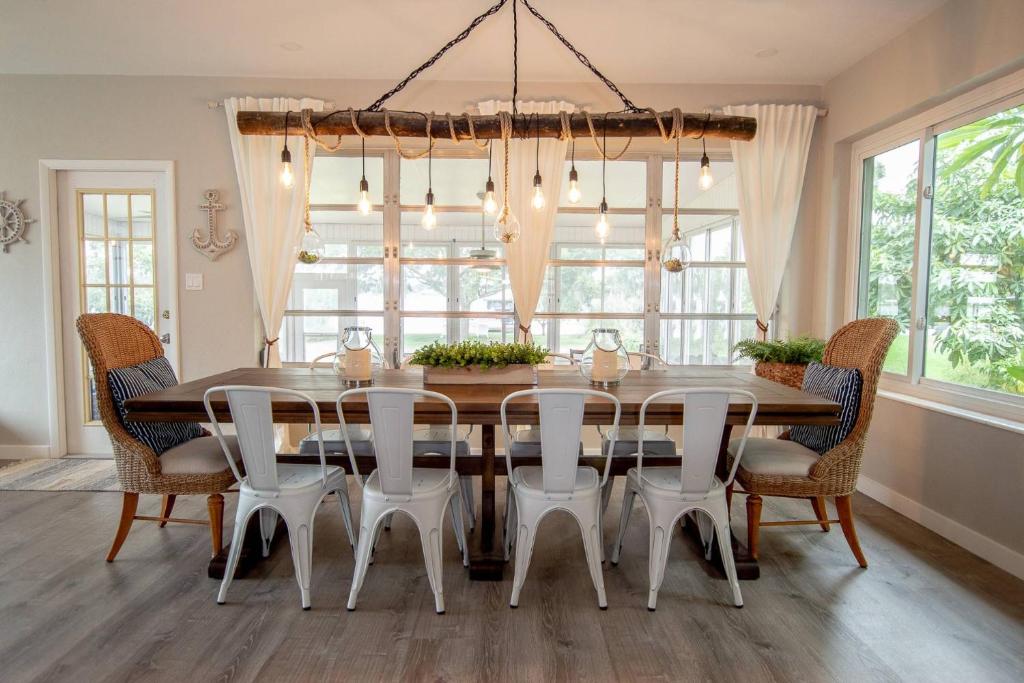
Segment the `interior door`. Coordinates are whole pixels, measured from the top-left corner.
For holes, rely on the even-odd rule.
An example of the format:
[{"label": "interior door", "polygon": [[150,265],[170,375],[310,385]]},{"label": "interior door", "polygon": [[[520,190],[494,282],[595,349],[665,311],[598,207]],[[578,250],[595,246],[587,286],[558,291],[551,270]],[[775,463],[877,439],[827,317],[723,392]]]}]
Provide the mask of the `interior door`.
[{"label": "interior door", "polygon": [[106,172],[63,171],[58,174],[59,235],[62,326],[63,337],[65,422],[68,455],[112,455],[109,438],[101,423],[95,395],[95,382],[106,378],[94,378],[74,322],[81,313],[114,312],[134,316],[153,329],[163,342],[166,354],[175,372],[179,373],[173,231],[169,219],[170,200],[167,176],[157,172]]}]

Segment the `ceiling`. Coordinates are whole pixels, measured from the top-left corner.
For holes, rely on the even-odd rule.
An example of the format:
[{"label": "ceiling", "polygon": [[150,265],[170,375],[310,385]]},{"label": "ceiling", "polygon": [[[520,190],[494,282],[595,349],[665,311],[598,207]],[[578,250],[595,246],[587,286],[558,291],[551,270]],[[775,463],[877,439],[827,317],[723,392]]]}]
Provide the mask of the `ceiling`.
[{"label": "ceiling", "polygon": [[[0,0],[0,73],[33,74],[177,75],[326,78],[400,79],[460,31],[495,0],[396,0],[382,1],[320,0],[65,0]],[[892,39],[945,0],[638,0],[617,2],[588,0],[531,0],[611,80],[634,83],[756,83],[821,84]],[[511,6],[505,7],[423,76],[428,79],[505,81],[511,77]],[[520,81],[589,81],[588,72],[520,5]]]}]

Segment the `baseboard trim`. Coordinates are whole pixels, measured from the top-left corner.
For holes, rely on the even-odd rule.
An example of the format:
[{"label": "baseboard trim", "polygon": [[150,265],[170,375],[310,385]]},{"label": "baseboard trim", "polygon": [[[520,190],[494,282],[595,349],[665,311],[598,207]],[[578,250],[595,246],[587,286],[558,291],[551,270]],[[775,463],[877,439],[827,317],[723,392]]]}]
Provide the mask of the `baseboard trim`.
[{"label": "baseboard trim", "polygon": [[858,491],[923,526],[974,554],[1019,578],[1024,579],[1024,555],[942,514],[872,479],[861,476],[858,483]]},{"label": "baseboard trim", "polygon": [[51,449],[49,445],[0,445],[0,459],[13,460],[51,458]]}]

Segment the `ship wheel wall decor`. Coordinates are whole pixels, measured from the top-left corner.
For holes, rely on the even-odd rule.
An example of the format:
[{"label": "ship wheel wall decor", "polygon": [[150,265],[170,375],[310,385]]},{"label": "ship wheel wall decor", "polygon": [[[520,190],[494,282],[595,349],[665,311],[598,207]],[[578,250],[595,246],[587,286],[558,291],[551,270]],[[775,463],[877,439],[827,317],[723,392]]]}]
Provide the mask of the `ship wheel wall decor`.
[{"label": "ship wheel wall decor", "polygon": [[10,244],[20,241],[28,242],[24,236],[25,226],[35,221],[33,219],[26,219],[20,205],[25,201],[23,200],[14,201],[6,199],[4,191],[0,191],[0,244],[4,253],[8,252]]}]

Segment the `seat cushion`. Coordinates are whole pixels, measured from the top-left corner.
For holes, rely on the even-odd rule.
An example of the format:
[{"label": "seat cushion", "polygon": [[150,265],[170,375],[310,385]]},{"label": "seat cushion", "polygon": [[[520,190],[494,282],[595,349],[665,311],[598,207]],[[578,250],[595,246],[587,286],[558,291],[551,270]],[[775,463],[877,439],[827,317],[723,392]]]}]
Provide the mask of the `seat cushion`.
[{"label": "seat cushion", "polygon": [[[368,427],[360,425],[348,426],[349,437],[355,456],[373,456],[372,432]],[[346,445],[340,429],[323,430],[325,454],[347,454]],[[299,446],[299,455],[319,455],[319,449],[316,433],[308,435],[301,440]]]},{"label": "seat cushion", "polygon": [[[607,452],[609,441],[612,436],[616,436],[616,441],[613,456],[629,456],[638,452],[640,431],[639,427],[621,427],[609,430],[602,439],[602,454]],[[651,429],[644,429],[644,455],[650,455],[669,456],[676,455],[676,444],[663,430]]]},{"label": "seat cushion", "polygon": [[127,411],[124,404],[129,399],[158,391],[178,384],[172,368],[166,358],[161,356],[141,364],[108,370],[107,377],[115,408],[122,424],[133,437],[150,448],[158,455],[190,440],[203,436],[203,430],[197,422],[142,422],[126,420]]},{"label": "seat cushion", "polygon": [[[449,470],[436,468],[412,468],[412,496],[445,490],[448,484]],[[367,479],[364,486],[363,495],[370,495],[378,497],[385,496],[381,489],[378,469],[374,470]]]},{"label": "seat cushion", "polygon": [[[513,433],[513,440],[510,449],[510,455],[513,457],[539,457],[541,454],[541,431],[539,427],[532,427],[519,430]],[[583,456],[583,445],[581,441],[579,449],[580,456]]]},{"label": "seat cushion", "polygon": [[[818,453],[800,444],[790,440],[766,438],[748,438],[740,464],[741,468],[752,474],[807,477],[810,469],[820,457]],[[730,441],[728,453],[734,457],[741,441],[739,438]]]},{"label": "seat cushion", "polygon": [[791,427],[789,439],[821,454],[827,452],[839,444],[849,435],[856,423],[859,412],[863,380],[860,371],[855,368],[846,368],[813,363],[807,366],[803,381],[802,390],[811,394],[837,402],[841,407],[839,425],[800,425]]},{"label": "seat cushion", "polygon": [[[225,454],[217,438],[213,436],[203,436],[191,440],[165,451],[160,458],[161,470],[163,474],[213,474],[222,472],[229,467]],[[241,455],[236,435],[225,435],[224,438],[236,463],[240,462]]]},{"label": "seat cushion", "polygon": [[[426,428],[413,430],[413,451],[416,456],[432,454],[450,455],[451,443],[450,426],[433,426]],[[465,457],[469,455],[470,451],[469,441],[457,437],[455,443],[457,457]]]},{"label": "seat cushion", "polygon": [[[520,466],[514,468],[512,478],[514,485],[536,492],[543,492],[543,469],[539,466]],[[600,480],[598,472],[595,468],[580,465],[576,470],[574,489],[580,491],[595,489],[599,487]]]}]

